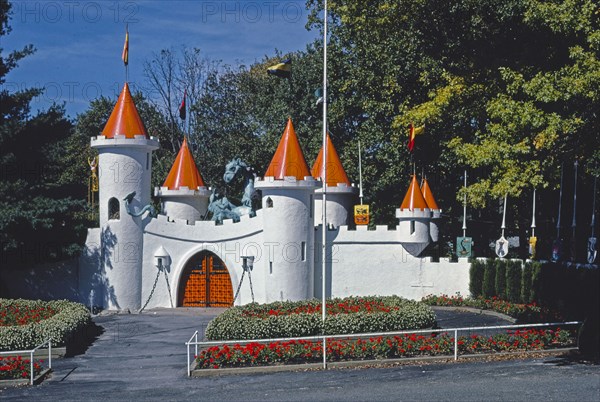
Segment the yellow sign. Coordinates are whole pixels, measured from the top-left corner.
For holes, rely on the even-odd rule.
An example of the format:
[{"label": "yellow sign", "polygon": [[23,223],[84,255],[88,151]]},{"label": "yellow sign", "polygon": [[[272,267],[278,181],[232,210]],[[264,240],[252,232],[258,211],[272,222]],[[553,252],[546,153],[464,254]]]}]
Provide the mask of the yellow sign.
[{"label": "yellow sign", "polygon": [[369,206],[367,205],[355,205],[354,208],[354,220],[356,225],[368,225],[369,223]]},{"label": "yellow sign", "polygon": [[536,255],[536,249],[537,237],[533,236],[529,238],[529,251],[530,257],[531,259],[535,259]]}]

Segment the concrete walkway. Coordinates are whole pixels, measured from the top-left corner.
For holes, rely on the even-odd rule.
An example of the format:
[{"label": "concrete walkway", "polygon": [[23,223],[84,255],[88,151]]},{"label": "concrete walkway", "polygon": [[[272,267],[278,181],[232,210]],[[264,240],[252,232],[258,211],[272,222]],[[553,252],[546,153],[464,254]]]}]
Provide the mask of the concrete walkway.
[{"label": "concrete walkway", "polygon": [[[600,384],[600,373],[597,366],[566,364],[567,369],[557,369],[556,358],[510,362],[444,364],[368,369],[357,369],[242,375],[200,379],[187,379],[185,369],[186,349],[184,344],[196,329],[202,331],[213,317],[220,313],[223,309],[191,309],[180,308],[154,310],[138,315],[106,315],[95,317],[94,321],[103,331],[85,353],[70,358],[58,359],[53,362],[54,374],[39,386],[0,390],[0,400],[46,399],[53,400],[311,400],[383,400],[416,399],[514,400],[531,398],[597,400]],[[496,316],[436,309],[440,326],[445,327],[480,325],[501,325],[509,322]],[[504,386],[504,399],[490,392]],[[474,379],[479,383],[477,393],[464,393],[474,386]],[[566,390],[575,394],[561,393]]]}]

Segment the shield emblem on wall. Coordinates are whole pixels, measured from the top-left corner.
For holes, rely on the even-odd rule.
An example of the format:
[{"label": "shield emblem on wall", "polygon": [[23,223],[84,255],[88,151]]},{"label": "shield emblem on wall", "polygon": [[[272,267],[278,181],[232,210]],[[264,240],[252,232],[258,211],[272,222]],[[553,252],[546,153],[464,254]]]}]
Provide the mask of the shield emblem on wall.
[{"label": "shield emblem on wall", "polygon": [[472,256],[472,238],[468,237],[457,237],[456,248],[456,255],[460,258],[468,258]]},{"label": "shield emblem on wall", "polygon": [[503,258],[505,258],[508,253],[509,244],[507,240],[502,235],[501,238],[496,241],[495,251],[498,257]]},{"label": "shield emblem on wall", "polygon": [[588,253],[587,260],[589,264],[593,264],[597,256],[597,252],[596,247],[597,238],[595,237],[590,237],[588,240]]},{"label": "shield emblem on wall", "polygon": [[367,205],[355,205],[354,208],[354,220],[356,225],[368,225],[369,223],[369,206]]}]

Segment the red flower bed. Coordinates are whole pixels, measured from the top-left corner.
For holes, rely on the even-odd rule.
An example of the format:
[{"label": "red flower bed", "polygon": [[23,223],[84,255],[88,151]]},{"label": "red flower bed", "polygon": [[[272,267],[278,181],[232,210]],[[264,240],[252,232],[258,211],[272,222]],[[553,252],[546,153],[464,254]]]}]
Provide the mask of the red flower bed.
[{"label": "red flower bed", "polygon": [[[30,372],[30,359],[24,359],[20,356],[17,357],[0,357],[0,380],[10,379],[29,378],[31,373]],[[42,367],[38,363],[34,362],[33,366],[34,370],[34,375],[38,375],[41,371]],[[39,363],[44,363],[41,359]]]},{"label": "red flower bed", "polygon": [[473,298],[464,298],[460,295],[452,296],[443,295],[439,296],[431,295],[422,299],[423,302],[431,306],[460,306],[471,307],[495,311],[508,315],[515,318],[521,322],[538,322],[563,320],[558,314],[547,309],[539,306],[534,302],[529,304],[512,303],[494,296],[490,299],[486,299],[481,297]]},{"label": "red flower bed", "polygon": [[[393,310],[399,310],[399,307],[386,305],[384,302],[377,300],[371,300],[359,298],[347,298],[342,301],[336,302],[330,302],[326,303],[327,315],[348,314],[363,312],[369,313],[382,312],[389,312]],[[313,303],[293,307],[281,306],[277,308],[266,311],[257,310],[253,311],[249,310],[243,311],[242,316],[249,317],[265,318],[269,316],[282,316],[296,314],[321,314],[322,309],[322,305]]]},{"label": "red flower bed", "polygon": [[0,326],[19,326],[26,325],[33,322],[38,322],[48,318],[56,314],[56,310],[50,307],[45,306],[41,307],[28,307],[13,305],[0,305]]},{"label": "red flower bed", "polygon": [[[318,362],[322,360],[322,341],[291,340],[283,342],[257,343],[214,346],[202,351],[197,358],[198,368],[207,369],[216,369],[226,367],[258,366],[276,363],[283,364]],[[426,355],[452,355],[455,339],[447,333],[435,334],[428,335],[410,334],[400,336],[376,337],[365,339],[332,339],[327,341],[327,355],[329,361],[393,358]],[[554,330],[541,330],[531,329],[514,331],[485,337],[480,335],[462,336],[458,338],[459,353],[476,353],[542,349],[573,344],[573,337],[570,331],[558,329]]]}]

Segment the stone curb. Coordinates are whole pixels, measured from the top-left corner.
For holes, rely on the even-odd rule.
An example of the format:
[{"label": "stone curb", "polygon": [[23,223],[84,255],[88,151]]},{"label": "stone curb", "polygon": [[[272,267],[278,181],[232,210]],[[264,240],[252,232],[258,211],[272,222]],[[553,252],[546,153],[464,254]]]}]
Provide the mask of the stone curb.
[{"label": "stone curb", "polygon": [[[30,385],[30,378],[22,379],[0,380],[0,388],[17,387],[25,386]],[[34,377],[33,385],[37,385],[41,383],[45,378],[52,370],[49,367],[41,372],[38,376]]]},{"label": "stone curb", "polygon": [[[253,374],[257,373],[264,374],[282,372],[316,370],[323,370],[322,363],[309,363],[305,364],[265,366],[234,368],[208,369],[194,369],[191,373],[191,377],[209,377],[227,375]],[[327,364],[328,369],[333,368],[372,367],[383,367],[391,364],[414,363],[430,363],[434,362],[443,363],[451,363],[455,362],[453,356],[444,355],[446,356],[432,356],[375,360],[364,360],[333,362]],[[479,354],[459,355],[457,362],[485,360],[490,357],[507,356],[518,356],[530,354],[549,356],[559,355],[579,349],[576,347],[544,350],[533,350],[503,353],[485,353]]]},{"label": "stone curb", "polygon": [[472,307],[464,306],[429,306],[434,310],[436,309],[450,311],[460,311],[473,313],[477,314],[484,315],[494,316],[508,321],[514,324],[518,320],[508,315],[491,310],[481,309]]}]

